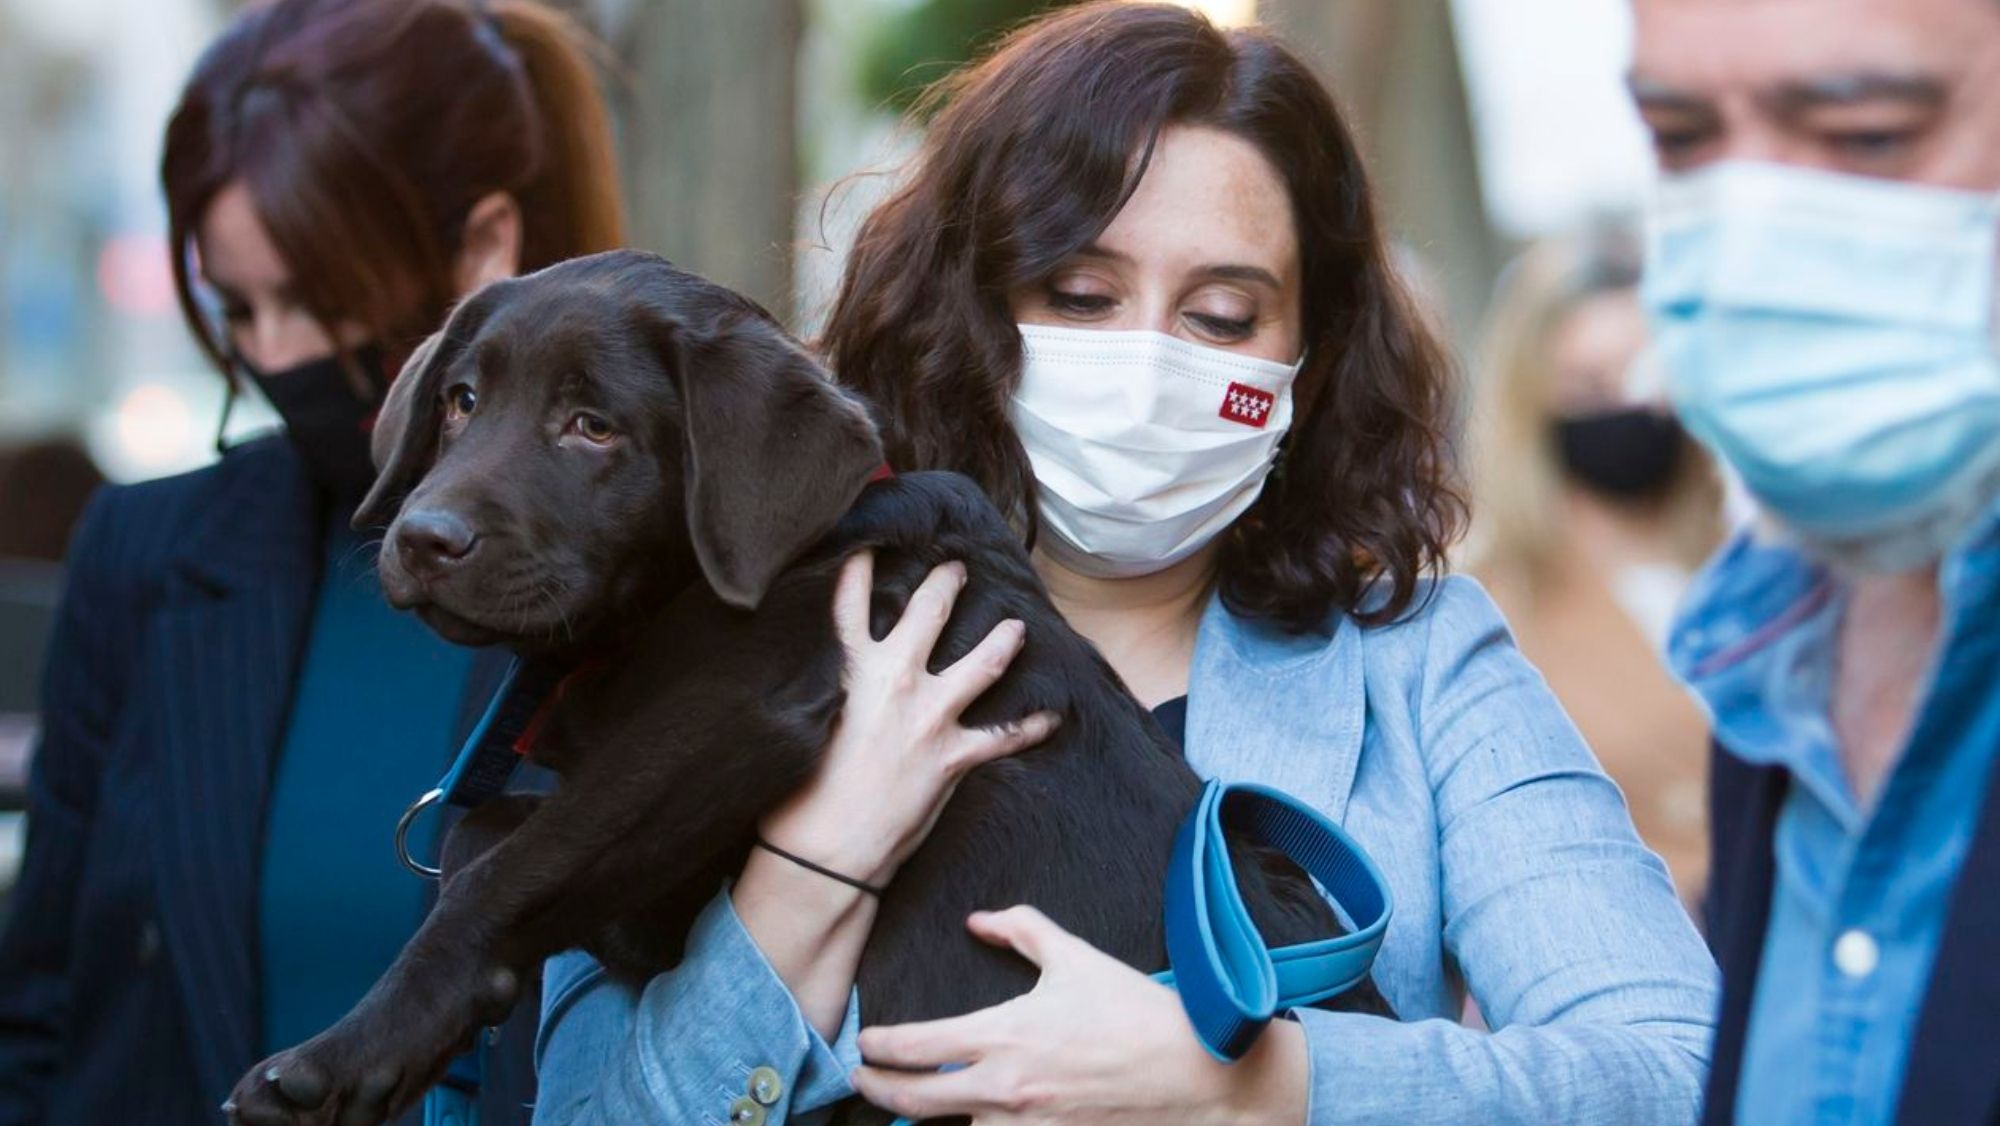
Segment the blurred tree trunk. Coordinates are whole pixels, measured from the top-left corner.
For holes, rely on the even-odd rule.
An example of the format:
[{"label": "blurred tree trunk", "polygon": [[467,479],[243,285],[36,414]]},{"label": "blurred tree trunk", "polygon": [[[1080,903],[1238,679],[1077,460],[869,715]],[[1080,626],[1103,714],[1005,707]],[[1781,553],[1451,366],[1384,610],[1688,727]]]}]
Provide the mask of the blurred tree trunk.
[{"label": "blurred tree trunk", "polygon": [[791,315],[793,220],[799,175],[796,130],[798,55],[804,20],[800,0],[646,0],[628,5],[616,40],[629,72],[620,97],[620,138],[632,242],[759,300],[783,320]]},{"label": "blurred tree trunk", "polygon": [[1417,283],[1429,286],[1459,344],[1478,323],[1500,260],[1500,251],[1484,210],[1476,151],[1449,0],[1261,0],[1258,15],[1303,53],[1335,91],[1368,159],[1384,221],[1421,262]]}]

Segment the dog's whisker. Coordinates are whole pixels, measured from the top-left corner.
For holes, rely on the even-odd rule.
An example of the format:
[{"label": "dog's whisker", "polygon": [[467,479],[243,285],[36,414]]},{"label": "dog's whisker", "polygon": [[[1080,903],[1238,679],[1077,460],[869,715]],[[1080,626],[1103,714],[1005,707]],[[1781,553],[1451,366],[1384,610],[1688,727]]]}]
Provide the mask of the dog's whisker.
[{"label": "dog's whisker", "polygon": [[[341,554],[335,564],[337,569],[344,569],[366,553],[373,552],[378,555],[386,540],[385,536],[378,535],[370,538],[365,538]],[[373,580],[373,567],[358,571],[349,580],[357,586]]]},{"label": "dog's whisker", "polygon": [[575,640],[575,633],[566,611],[560,600],[561,586],[552,584],[560,583],[558,577],[552,575],[543,580],[552,585],[553,589],[538,583],[537,588],[548,601],[562,627],[563,634],[567,641],[573,644]]}]

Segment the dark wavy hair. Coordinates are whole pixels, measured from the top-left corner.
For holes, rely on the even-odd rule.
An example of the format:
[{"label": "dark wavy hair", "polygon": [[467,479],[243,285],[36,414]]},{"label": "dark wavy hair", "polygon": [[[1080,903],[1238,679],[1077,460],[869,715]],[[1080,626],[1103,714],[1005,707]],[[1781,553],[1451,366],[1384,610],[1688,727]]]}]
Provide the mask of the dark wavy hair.
[{"label": "dark wavy hair", "polygon": [[902,469],[945,468],[972,476],[1031,539],[1036,527],[1032,470],[1007,414],[1021,366],[1021,339],[1007,299],[1010,291],[1041,282],[1106,229],[1136,187],[1163,127],[1215,127],[1251,142],[1274,166],[1288,186],[1300,241],[1306,365],[1299,380],[1299,419],[1259,500],[1225,533],[1219,556],[1219,591],[1230,611],[1302,632],[1323,630],[1335,608],[1373,625],[1409,613],[1465,521],[1449,439],[1454,383],[1448,358],[1394,272],[1358,151],[1328,91],[1296,56],[1261,29],[1222,30],[1178,5],[1105,2],[1069,8],[1026,25],[932,93],[937,109],[911,176],[862,226],[821,344],[842,381],[875,403],[892,464]]}]

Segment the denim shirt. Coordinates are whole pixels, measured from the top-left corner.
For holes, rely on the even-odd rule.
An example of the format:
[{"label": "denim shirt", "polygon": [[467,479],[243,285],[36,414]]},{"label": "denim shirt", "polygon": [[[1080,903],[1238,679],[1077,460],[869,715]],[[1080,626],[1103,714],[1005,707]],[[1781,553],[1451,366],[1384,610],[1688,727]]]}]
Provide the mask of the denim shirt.
[{"label": "denim shirt", "polygon": [[1985,525],[1940,568],[1944,648],[1921,697],[1907,748],[1887,776],[1872,812],[1858,804],[1841,766],[1830,708],[1838,634],[1846,598],[1841,581],[1791,547],[1742,536],[1723,552],[1692,589],[1672,650],[1673,665],[1707,703],[1723,750],[1753,764],[1782,766],[1792,778],[1774,827],[1771,907],[1748,1024],[1734,1115],[1742,1123],[1885,1123],[1894,1119],[1914,1031],[1957,874],[1969,848],[1996,748],[1989,742],[1937,737],[1939,725],[1992,692],[2000,678],[1989,672],[1939,679],[1941,671],[1971,672],[1960,653],[2000,630],[2000,505]]},{"label": "denim shirt", "polygon": [[[1310,1054],[1309,1123],[1684,1123],[1694,1120],[1707,1067],[1717,974],[1660,861],[1638,842],[1622,800],[1476,583],[1453,577],[1405,621],[1371,629],[1337,617],[1329,635],[1291,635],[1209,604],[1199,630],[1189,693],[1188,756],[1200,775],[1267,783],[1315,803],[1367,847],[1391,886],[1396,908],[1374,974],[1403,1021],[1313,1010],[1298,1013]],[[538,1124],[727,1123],[734,1105],[751,1121],[817,1123],[848,1093],[858,1006],[832,1045],[817,1037],[721,896],[702,915],[681,966],[634,990],[611,981],[583,954],[563,954],[546,966]],[[1493,1032],[1468,1028],[1459,1020],[1469,990]],[[741,1102],[759,1076],[770,1099],[759,1113]]]}]

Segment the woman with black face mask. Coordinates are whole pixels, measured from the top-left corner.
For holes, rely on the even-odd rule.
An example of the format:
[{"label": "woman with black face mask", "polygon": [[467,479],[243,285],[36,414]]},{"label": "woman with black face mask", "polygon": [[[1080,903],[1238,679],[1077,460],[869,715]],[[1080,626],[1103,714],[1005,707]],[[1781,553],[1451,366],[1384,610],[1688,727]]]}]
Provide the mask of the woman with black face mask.
[{"label": "woman with black face mask", "polygon": [[[608,127],[583,38],[566,18],[529,0],[280,0],[244,9],[200,59],[167,128],[162,169],[180,301],[195,335],[235,393],[262,393],[285,422],[285,434],[227,448],[215,465],[188,475],[100,492],[69,553],[69,587],[47,666],[43,734],[33,767],[27,855],[0,950],[0,1122],[211,1124],[236,1079],[262,1056],[320,1031],[360,998],[423,918],[428,887],[398,867],[389,841],[400,810],[447,762],[475,661],[385,605],[375,586],[372,545],[347,523],[370,478],[369,427],[401,360],[460,296],[492,280],[619,244],[622,225]],[[532,1096],[531,1015],[488,1056],[485,1122],[518,1121]]]},{"label": "woman with black face mask", "polygon": [[1481,351],[1474,422],[1474,531],[1467,554],[1515,629],[1522,650],[1541,670],[1627,799],[1641,837],[1665,859],[1685,900],[1692,904],[1706,874],[1705,797],[1706,728],[1695,708],[1664,671],[1660,658],[1667,624],[1692,571],[1721,540],[1721,489],[1713,465],[1684,432],[1648,377],[1646,324],[1637,298],[1638,254],[1616,231],[1538,245],[1511,267],[1497,292]]}]

